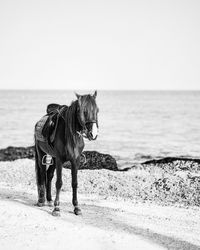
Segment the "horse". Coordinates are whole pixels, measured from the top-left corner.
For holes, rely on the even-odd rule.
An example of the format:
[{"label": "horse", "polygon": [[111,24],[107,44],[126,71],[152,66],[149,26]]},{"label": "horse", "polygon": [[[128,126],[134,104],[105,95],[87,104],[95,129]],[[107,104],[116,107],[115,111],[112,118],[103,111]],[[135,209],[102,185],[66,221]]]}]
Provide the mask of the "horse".
[{"label": "horse", "polygon": [[[99,110],[96,101],[97,91],[95,91],[93,95],[82,95],[76,94],[76,100],[72,102],[70,106],[67,106],[61,109],[58,118],[57,127],[55,133],[55,137],[52,148],[49,146],[49,142],[37,140],[35,135],[35,163],[36,179],[38,194],[38,198],[37,205],[40,207],[45,205],[45,196],[49,206],[53,206],[51,191],[51,184],[54,174],[56,168],[56,196],[54,202],[54,208],[51,215],[60,216],[60,191],[63,183],[62,180],[62,174],[63,164],[69,160],[71,163],[71,169],[72,203],[74,207],[74,215],[82,215],[81,209],[78,204],[77,193],[77,188],[78,184],[77,177],[77,173],[79,168],[81,155],[84,148],[84,137],[91,141],[92,140],[96,140],[98,135],[98,114]],[[53,164],[49,166],[43,165],[42,159],[46,154],[51,155],[53,160]]]}]

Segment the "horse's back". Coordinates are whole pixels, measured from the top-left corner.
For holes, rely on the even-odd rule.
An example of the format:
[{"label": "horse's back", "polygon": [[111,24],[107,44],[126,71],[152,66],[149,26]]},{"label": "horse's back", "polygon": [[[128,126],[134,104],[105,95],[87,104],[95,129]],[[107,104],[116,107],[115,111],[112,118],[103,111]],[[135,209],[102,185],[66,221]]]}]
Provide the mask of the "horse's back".
[{"label": "horse's back", "polygon": [[[35,128],[35,136],[37,140],[42,141],[47,141],[51,134],[54,134],[54,129],[56,129],[58,120],[59,112],[62,108],[65,105],[55,104],[57,103],[52,103],[48,105],[46,110],[47,114],[45,115],[36,123]],[[53,138],[54,140],[54,135]]]},{"label": "horse's back", "polygon": [[[35,144],[36,144],[45,152],[53,156],[54,156],[54,148],[57,134],[59,125],[63,119],[59,119],[62,117],[63,110],[64,111],[69,108],[67,107],[69,106],[52,103],[48,105],[46,110],[47,114],[45,115],[36,123],[35,128]],[[59,133],[64,133],[64,132],[63,128]],[[64,137],[63,134],[62,137]]]}]

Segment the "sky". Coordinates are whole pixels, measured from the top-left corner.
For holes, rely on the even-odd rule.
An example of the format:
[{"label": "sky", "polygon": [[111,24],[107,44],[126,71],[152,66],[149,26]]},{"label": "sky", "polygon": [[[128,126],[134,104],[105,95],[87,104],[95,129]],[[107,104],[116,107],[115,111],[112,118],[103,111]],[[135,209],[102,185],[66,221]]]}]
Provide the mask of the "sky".
[{"label": "sky", "polygon": [[87,0],[54,0],[0,0],[0,89],[76,89],[157,90],[177,90],[200,89],[200,0],[195,0],[117,0]]}]

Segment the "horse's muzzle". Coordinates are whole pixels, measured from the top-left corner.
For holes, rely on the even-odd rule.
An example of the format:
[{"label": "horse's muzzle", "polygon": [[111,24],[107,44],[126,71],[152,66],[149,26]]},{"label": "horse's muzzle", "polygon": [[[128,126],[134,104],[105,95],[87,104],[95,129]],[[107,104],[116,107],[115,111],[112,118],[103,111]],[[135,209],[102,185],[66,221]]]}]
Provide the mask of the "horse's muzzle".
[{"label": "horse's muzzle", "polygon": [[91,141],[92,140],[96,140],[98,136],[97,134],[94,138],[93,136],[91,130],[89,133],[88,131],[87,138]]},{"label": "horse's muzzle", "polygon": [[87,138],[90,140],[96,140],[98,135],[98,131],[97,124],[96,123],[92,123],[90,127],[91,128],[87,130]]}]

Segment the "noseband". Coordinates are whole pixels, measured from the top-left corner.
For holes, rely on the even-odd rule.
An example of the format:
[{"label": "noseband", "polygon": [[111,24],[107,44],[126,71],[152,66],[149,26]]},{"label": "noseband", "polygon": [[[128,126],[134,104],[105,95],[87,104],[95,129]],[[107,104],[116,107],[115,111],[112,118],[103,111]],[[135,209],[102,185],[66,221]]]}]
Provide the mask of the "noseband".
[{"label": "noseband", "polygon": [[83,124],[80,120],[80,118],[78,118],[80,124],[82,128],[81,131],[77,131],[77,134],[81,137],[88,138],[88,136],[86,136],[88,129],[86,125],[89,124],[97,123],[96,124],[98,129],[98,121],[96,120],[87,121],[84,123]]}]

